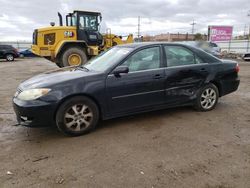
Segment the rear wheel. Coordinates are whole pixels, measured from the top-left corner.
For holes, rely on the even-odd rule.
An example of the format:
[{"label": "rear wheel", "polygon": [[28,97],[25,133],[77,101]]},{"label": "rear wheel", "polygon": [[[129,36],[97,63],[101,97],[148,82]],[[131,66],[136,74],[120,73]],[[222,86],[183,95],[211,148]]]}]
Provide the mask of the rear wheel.
[{"label": "rear wheel", "polygon": [[97,105],[90,99],[86,97],[75,97],[68,100],[61,105],[58,110],[56,116],[56,122],[58,129],[62,132],[67,135],[74,136],[79,136],[87,133],[94,129],[99,119],[99,111]]},{"label": "rear wheel", "polygon": [[14,55],[12,54],[7,54],[6,57],[6,61],[14,61]]},{"label": "rear wheel", "polygon": [[214,84],[210,83],[201,89],[198,93],[198,95],[196,101],[195,108],[200,111],[209,111],[215,108],[216,105],[218,101],[219,95],[218,89]]},{"label": "rear wheel", "polygon": [[87,57],[83,49],[82,49],[78,47],[72,47],[66,50],[65,50],[61,56],[61,58],[60,62],[58,62],[59,67],[74,66],[76,66],[84,64],[87,62]]}]

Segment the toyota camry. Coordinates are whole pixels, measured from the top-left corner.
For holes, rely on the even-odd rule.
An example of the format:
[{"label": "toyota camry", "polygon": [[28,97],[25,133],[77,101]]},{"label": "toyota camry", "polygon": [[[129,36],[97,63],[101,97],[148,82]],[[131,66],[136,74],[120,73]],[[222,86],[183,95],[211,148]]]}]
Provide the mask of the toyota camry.
[{"label": "toyota camry", "polygon": [[51,125],[56,125],[60,131],[68,135],[75,136],[84,134],[94,129],[100,120],[104,120],[144,112],[179,106],[191,106],[200,111],[208,111],[214,109],[218,101],[218,98],[228,94],[237,90],[240,82],[238,77],[239,67],[237,62],[228,60],[221,60],[199,49],[184,44],[172,43],[135,43],[126,45],[118,46],[112,48],[89,61],[87,64],[75,67],[68,67],[44,73],[29,79],[20,84],[13,98],[13,104],[19,124],[30,127],[37,127]]}]

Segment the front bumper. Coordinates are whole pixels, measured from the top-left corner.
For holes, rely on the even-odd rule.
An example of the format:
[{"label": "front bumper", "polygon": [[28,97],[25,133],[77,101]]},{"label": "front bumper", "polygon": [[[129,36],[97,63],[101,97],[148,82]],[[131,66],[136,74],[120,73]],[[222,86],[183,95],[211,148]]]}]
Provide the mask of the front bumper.
[{"label": "front bumper", "polygon": [[50,103],[38,100],[30,101],[22,101],[16,98],[13,98],[13,107],[16,114],[17,120],[19,124],[24,126],[31,127],[39,127],[50,126],[55,124],[55,120],[54,118],[56,110],[56,104],[54,103]]},{"label": "front bumper", "polygon": [[250,60],[250,57],[243,57],[243,60],[247,61]]},{"label": "front bumper", "polygon": [[242,59],[246,61],[249,61],[250,59],[250,53],[245,53],[244,55],[243,53]]}]

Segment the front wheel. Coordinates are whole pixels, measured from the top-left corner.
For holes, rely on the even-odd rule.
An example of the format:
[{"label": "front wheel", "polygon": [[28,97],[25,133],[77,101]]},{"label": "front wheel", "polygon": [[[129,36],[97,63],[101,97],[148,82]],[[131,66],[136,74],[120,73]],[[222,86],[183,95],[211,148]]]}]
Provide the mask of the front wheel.
[{"label": "front wheel", "polygon": [[195,105],[195,108],[200,111],[209,111],[215,108],[216,105],[218,101],[219,95],[218,89],[214,84],[210,83],[201,89],[198,93]]},{"label": "front wheel", "polygon": [[86,97],[74,97],[64,102],[59,108],[56,115],[56,124],[59,130],[65,134],[67,135],[74,136],[79,136],[87,133],[94,129],[98,122],[99,118],[99,111],[97,105],[90,99]]}]

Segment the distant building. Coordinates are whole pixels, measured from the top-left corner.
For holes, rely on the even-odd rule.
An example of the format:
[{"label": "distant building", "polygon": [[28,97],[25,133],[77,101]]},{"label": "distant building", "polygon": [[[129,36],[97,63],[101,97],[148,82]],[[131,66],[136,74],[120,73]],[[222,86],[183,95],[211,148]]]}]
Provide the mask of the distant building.
[{"label": "distant building", "polygon": [[[170,41],[168,42],[175,41],[192,41],[196,39],[196,34],[188,34],[190,33],[182,34],[178,33],[176,34],[169,33],[165,34],[161,34],[153,36],[151,36],[147,35],[143,37],[143,41]],[[202,40],[207,40],[207,35],[201,35]]]}]

